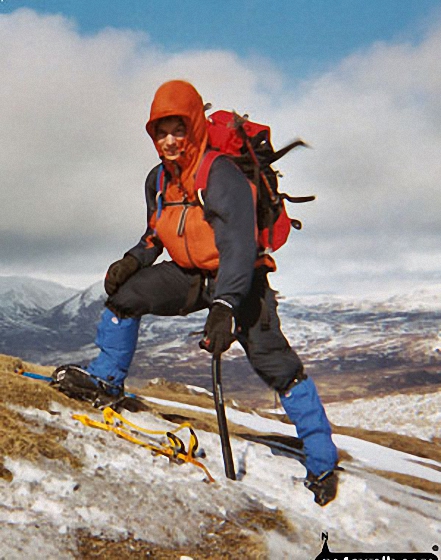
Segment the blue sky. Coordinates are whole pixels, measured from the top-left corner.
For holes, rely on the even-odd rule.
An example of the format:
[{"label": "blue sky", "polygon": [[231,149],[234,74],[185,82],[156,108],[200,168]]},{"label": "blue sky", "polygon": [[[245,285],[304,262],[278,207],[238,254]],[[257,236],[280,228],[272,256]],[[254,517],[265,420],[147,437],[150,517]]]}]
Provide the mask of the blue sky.
[{"label": "blue sky", "polygon": [[315,0],[267,1],[49,0],[0,0],[0,73],[2,81],[0,112],[0,167],[3,173],[0,194],[0,274],[32,275],[83,288],[103,278],[108,265],[136,243],[145,228],[144,179],[158,158],[144,128],[154,90],[165,80],[175,78],[189,79],[215,108],[235,109],[272,126],[275,148],[299,135],[315,149],[299,150],[280,161],[281,189],[295,196],[316,194],[316,202],[289,208],[290,214],[304,223],[302,232],[293,232],[287,245],[277,253],[278,272],[271,278],[274,286],[286,295],[322,292],[357,294],[408,291],[441,284],[441,71],[441,0]]},{"label": "blue sky", "polygon": [[418,40],[435,14],[440,14],[441,0],[188,0],[38,0],[2,0],[1,12],[9,12],[21,7],[28,7],[43,13],[60,13],[74,18],[81,33],[94,33],[107,26],[146,31],[154,43],[162,45],[167,51],[176,52],[189,49],[230,49],[242,56],[257,56],[270,58],[293,79],[306,77],[312,72],[318,72],[355,51],[367,47],[376,41],[389,41],[395,39]]}]

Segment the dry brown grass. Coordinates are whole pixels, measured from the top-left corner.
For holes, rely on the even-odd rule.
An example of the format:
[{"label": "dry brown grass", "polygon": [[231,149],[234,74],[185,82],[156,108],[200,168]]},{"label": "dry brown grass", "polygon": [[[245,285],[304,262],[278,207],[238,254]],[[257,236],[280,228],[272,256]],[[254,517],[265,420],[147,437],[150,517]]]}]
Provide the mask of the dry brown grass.
[{"label": "dry brown grass", "polygon": [[52,403],[56,402],[62,405],[82,410],[89,409],[91,407],[77,401],[72,400],[43,382],[23,377],[16,373],[14,373],[17,368],[22,368],[43,375],[50,375],[54,369],[53,367],[43,366],[23,362],[18,358],[7,356],[0,354],[0,393],[3,403],[5,403],[25,408],[30,407],[50,411]]},{"label": "dry brown grass", "polygon": [[244,558],[252,560],[270,560],[266,549],[263,533],[273,530],[281,534],[292,538],[294,534],[294,529],[279,510],[272,511],[257,508],[240,512],[226,520],[212,516],[210,517],[211,526],[206,532],[204,540],[200,543],[191,546],[175,549],[164,546],[153,545],[145,541],[136,540],[132,537],[116,541],[94,537],[84,532],[77,533],[78,559],[85,560],[92,560],[98,558],[125,560],[137,560],[143,558],[153,558],[159,560],[175,560],[181,556],[188,556],[195,560],[230,560],[234,558]]},{"label": "dry brown grass", "polygon": [[387,479],[392,480],[400,484],[424,491],[430,494],[434,494],[441,495],[441,484],[421,478],[410,475],[399,473],[381,470],[373,469],[367,469],[368,471]]},{"label": "dry brown grass", "polygon": [[50,366],[43,366],[24,361],[17,357],[7,355],[3,354],[0,354],[0,370],[3,372],[7,372],[14,373],[18,369],[22,369],[25,371],[30,371],[41,374],[46,375],[50,375],[54,368]]},{"label": "dry brown grass", "polygon": [[377,369],[361,372],[350,372],[338,373],[334,372],[328,373],[316,373],[312,374],[320,395],[324,403],[350,401],[361,398],[370,399],[383,396],[408,394],[413,395],[435,392],[441,390],[441,383],[434,380],[438,379],[439,365],[424,365],[424,371],[433,376],[429,384],[426,379],[415,370],[414,363],[408,366],[400,366],[383,369]]},{"label": "dry brown grass", "polygon": [[[21,362],[18,358],[0,355],[0,392],[2,399],[0,406],[0,477],[8,481],[12,480],[12,474],[4,465],[4,457],[18,458],[35,461],[41,458],[64,461],[74,468],[80,468],[81,462],[61,444],[66,437],[66,432],[60,429],[29,421],[21,414],[8,407],[9,404],[25,408],[30,407],[50,411],[53,401],[72,407],[73,401],[44,383],[22,377],[14,372],[16,368],[23,367],[37,373],[47,374],[54,369]],[[81,403],[75,403],[75,408],[84,408]]]},{"label": "dry brown grass", "polygon": [[74,468],[79,468],[82,463],[59,442],[65,439],[67,434],[62,430],[45,427],[41,428],[35,423],[31,424],[20,414],[9,409],[3,405],[0,405],[0,446],[2,454],[0,457],[0,477],[10,481],[13,475],[4,467],[3,462],[4,456],[32,461],[36,461],[43,457],[49,459],[64,461]]}]

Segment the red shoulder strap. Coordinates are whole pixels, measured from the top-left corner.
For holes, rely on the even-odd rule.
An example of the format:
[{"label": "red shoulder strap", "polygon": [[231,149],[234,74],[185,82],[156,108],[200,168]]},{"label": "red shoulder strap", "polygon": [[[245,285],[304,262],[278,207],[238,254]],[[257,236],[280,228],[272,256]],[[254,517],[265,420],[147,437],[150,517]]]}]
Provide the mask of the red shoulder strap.
[{"label": "red shoulder strap", "polygon": [[220,156],[224,156],[225,154],[221,152],[213,150],[210,150],[205,154],[197,171],[195,179],[195,193],[199,190],[204,190],[206,187],[211,167],[215,159],[216,159]]}]

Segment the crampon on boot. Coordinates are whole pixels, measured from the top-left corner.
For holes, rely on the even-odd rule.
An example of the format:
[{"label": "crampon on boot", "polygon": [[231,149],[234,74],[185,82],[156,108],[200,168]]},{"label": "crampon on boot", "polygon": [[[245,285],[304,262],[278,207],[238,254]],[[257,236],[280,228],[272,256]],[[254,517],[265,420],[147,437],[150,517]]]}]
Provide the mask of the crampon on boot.
[{"label": "crampon on boot", "polygon": [[[337,496],[338,482],[338,474],[333,470],[325,472],[318,476],[314,475],[312,472],[308,472],[307,476],[304,482],[305,487],[315,494],[314,502],[323,507],[333,500]],[[344,470],[341,468],[336,466],[336,470]]]},{"label": "crampon on boot", "polygon": [[100,408],[115,405],[124,398],[124,386],[117,386],[103,380],[91,374],[80,366],[72,364],[59,366],[53,373],[51,384],[61,392],[71,398],[84,401],[91,402],[95,408]]}]

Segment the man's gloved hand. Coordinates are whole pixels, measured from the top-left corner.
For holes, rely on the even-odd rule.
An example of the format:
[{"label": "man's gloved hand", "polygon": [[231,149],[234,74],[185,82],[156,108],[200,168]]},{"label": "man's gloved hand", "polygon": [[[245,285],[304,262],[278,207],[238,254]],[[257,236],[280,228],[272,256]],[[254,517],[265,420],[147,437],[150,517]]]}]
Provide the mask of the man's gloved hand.
[{"label": "man's gloved hand", "polygon": [[127,254],[121,259],[111,264],[107,272],[104,283],[104,287],[107,294],[111,296],[116,293],[120,286],[126,282],[140,267],[140,263],[136,258],[129,254]]},{"label": "man's gloved hand", "polygon": [[199,343],[200,347],[217,356],[229,349],[235,338],[232,332],[233,322],[233,309],[223,303],[215,302],[211,308],[204,328],[204,339]]}]

